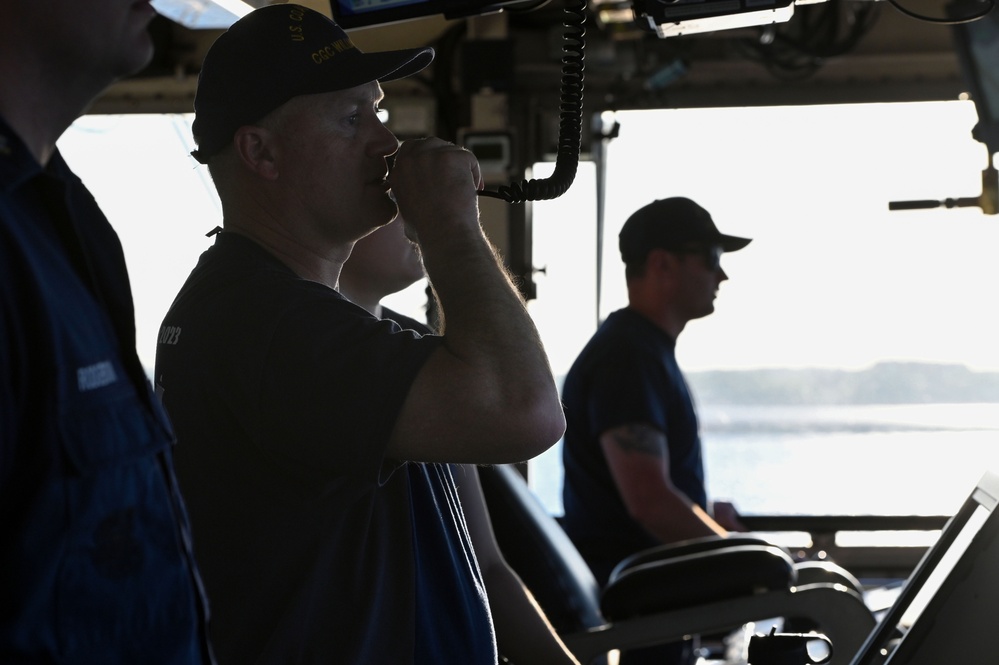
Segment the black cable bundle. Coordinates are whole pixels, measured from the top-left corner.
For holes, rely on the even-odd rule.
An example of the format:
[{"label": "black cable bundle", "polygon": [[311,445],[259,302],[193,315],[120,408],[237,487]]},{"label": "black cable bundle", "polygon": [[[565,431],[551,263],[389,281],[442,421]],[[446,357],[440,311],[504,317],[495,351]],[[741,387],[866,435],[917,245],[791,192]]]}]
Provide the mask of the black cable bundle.
[{"label": "black cable bundle", "polygon": [[784,79],[799,79],[808,77],[821,68],[826,59],[842,55],[853,50],[874,25],[879,13],[881,3],[868,0],[830,0],[820,4],[800,6],[791,21],[777,26],[769,26],[761,31],[759,38],[738,40],[737,45],[746,56],[761,63],[776,77]]}]

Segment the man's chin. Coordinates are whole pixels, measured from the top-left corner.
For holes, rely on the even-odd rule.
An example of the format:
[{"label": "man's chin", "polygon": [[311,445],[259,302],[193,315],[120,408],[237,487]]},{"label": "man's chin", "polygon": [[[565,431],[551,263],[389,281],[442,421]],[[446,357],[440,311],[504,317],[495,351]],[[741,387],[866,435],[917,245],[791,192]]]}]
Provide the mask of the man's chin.
[{"label": "man's chin", "polygon": [[705,308],[696,316],[692,317],[692,321],[694,319],[704,318],[714,313],[715,309],[713,302],[711,305]]}]

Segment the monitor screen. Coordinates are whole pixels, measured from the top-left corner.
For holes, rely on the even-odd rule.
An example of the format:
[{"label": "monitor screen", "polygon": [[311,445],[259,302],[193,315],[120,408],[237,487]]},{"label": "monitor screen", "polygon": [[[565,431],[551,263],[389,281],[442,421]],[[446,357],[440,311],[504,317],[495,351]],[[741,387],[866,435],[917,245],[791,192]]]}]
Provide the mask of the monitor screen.
[{"label": "monitor screen", "polygon": [[994,657],[994,645],[987,639],[999,607],[999,519],[995,509],[999,493],[999,476],[987,472],[958,512],[948,523],[937,542],[931,547],[907,581],[902,591],[853,660],[851,665],[938,665],[942,663],[962,663],[987,662]]},{"label": "monitor screen", "polygon": [[524,0],[330,0],[332,16],[337,23],[345,29],[389,24],[424,17],[438,15],[451,19],[463,18],[495,12],[507,6]]}]

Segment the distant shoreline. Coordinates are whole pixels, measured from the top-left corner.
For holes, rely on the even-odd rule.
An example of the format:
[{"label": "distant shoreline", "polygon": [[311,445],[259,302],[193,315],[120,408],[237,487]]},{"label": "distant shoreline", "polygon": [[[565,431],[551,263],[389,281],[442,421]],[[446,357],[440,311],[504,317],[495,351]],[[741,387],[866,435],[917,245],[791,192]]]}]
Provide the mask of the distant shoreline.
[{"label": "distant shoreline", "polygon": [[698,403],[716,405],[847,405],[882,404],[981,403],[999,403],[999,372],[976,372],[962,365],[894,362],[884,362],[864,370],[802,369],[718,370],[686,373],[687,380]]}]

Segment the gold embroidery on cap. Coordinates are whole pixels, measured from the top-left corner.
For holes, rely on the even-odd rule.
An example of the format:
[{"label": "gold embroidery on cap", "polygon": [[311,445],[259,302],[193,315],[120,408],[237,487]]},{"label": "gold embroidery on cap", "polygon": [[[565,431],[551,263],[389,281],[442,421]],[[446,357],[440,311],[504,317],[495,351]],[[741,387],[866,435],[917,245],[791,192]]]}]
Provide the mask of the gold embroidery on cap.
[{"label": "gold embroidery on cap", "polygon": [[304,13],[301,8],[296,7],[294,8],[290,8],[289,17],[293,24],[289,25],[290,37],[292,41],[304,41],[303,28],[299,25],[293,25],[296,23],[301,23],[304,19]]},{"label": "gold embroidery on cap", "polygon": [[349,39],[344,38],[337,40],[322,48],[312,53],[312,59],[316,64],[320,64],[325,61],[330,59],[339,53],[356,48]]}]

